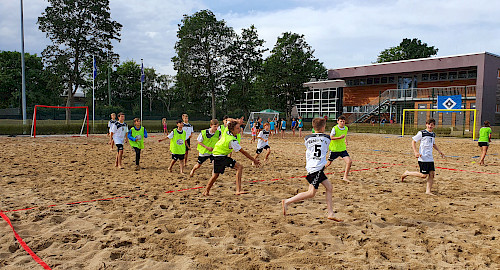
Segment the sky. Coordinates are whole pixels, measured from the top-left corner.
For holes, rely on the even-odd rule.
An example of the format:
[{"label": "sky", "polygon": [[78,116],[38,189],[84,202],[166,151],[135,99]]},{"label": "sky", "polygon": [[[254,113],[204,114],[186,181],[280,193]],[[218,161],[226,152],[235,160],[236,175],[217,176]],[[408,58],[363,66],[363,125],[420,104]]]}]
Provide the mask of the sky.
[{"label": "sky", "polygon": [[[171,59],[175,54],[174,46],[177,39],[176,34],[184,14],[191,15],[200,10],[209,9],[215,14],[218,20],[223,20],[238,33],[253,24],[256,28],[261,39],[265,40],[264,47],[272,49],[280,35],[285,32],[303,34],[307,43],[315,50],[314,56],[320,60],[329,69],[370,64],[375,61],[380,52],[390,47],[396,46],[405,38],[417,38],[428,44],[439,49],[437,57],[486,51],[500,55],[500,1],[482,0],[450,0],[446,1],[426,0],[401,0],[397,1],[383,0],[310,0],[306,1],[286,0],[255,0],[251,1],[227,0],[110,0],[111,18],[122,24],[121,42],[114,42],[114,51],[119,54],[121,61],[133,60],[139,63],[142,58],[146,67],[153,67],[158,73],[176,75]],[[20,11],[20,1],[12,0],[0,0],[0,50],[9,51],[21,51]],[[52,42],[38,29],[37,19],[48,5],[47,0],[24,0],[24,13],[25,52],[40,55],[44,48]]]}]

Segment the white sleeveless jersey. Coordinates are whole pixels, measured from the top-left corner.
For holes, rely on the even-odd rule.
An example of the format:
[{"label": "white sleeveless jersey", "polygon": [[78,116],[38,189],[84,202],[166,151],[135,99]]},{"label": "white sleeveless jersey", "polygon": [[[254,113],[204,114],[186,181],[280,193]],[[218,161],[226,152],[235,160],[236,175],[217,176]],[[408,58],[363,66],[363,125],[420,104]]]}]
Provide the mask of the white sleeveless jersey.
[{"label": "white sleeveless jersey", "polygon": [[329,149],[329,145],[331,141],[330,136],[322,133],[315,133],[305,137],[306,155],[306,171],[310,174],[323,169],[327,162],[326,156],[327,156]]}]

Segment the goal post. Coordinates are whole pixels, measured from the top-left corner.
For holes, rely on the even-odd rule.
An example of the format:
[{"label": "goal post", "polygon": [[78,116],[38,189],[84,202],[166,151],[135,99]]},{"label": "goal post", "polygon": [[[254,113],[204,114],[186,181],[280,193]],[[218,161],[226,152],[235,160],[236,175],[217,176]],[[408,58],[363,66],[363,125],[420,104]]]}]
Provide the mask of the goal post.
[{"label": "goal post", "polygon": [[82,125],[80,131],[80,137],[83,133],[83,131],[86,124],[86,135],[88,138],[89,132],[89,111],[88,106],[74,106],[70,107],[66,106],[57,106],[39,105],[35,105],[33,113],[33,118],[32,122],[31,135],[32,137],[36,137],[37,116],[37,109],[40,108],[64,109],[85,109],[85,114]]},{"label": "goal post", "polygon": [[[472,130],[473,140],[475,140],[476,128],[476,116],[477,112],[476,109],[451,109],[447,110],[443,109],[403,109],[402,127],[402,131],[401,135],[404,136],[405,126],[405,121],[406,113],[409,112],[440,112],[444,113],[463,112],[473,112],[473,126]],[[464,123],[463,122],[464,126],[466,125],[465,121]]]}]

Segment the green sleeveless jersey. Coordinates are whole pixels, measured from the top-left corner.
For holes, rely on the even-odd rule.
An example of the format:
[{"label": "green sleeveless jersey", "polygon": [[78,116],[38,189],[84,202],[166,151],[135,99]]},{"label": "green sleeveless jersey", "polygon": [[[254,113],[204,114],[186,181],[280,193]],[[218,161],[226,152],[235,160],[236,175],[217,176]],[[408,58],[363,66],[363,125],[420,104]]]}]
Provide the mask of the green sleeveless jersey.
[{"label": "green sleeveless jersey", "polygon": [[133,127],[129,130],[131,130],[131,134],[134,138],[138,135],[142,136],[140,140],[133,141],[129,140],[130,145],[133,147],[139,148],[140,149],[144,149],[144,136],[145,136],[144,132],[144,128],[145,127],[141,126],[140,130],[136,130],[135,127]]},{"label": "green sleeveless jersey", "polygon": [[[336,140],[331,140],[329,147],[330,151],[335,152],[341,152],[346,150],[346,145],[345,141],[346,137],[344,137],[344,138]],[[337,125],[334,127],[335,131],[335,137],[339,137],[342,135],[348,136],[347,135],[348,128],[346,125],[343,131]]]},{"label": "green sleeveless jersey", "polygon": [[171,132],[173,132],[173,136],[170,140],[170,151],[174,154],[178,154],[180,155],[185,154],[186,150],[185,142],[186,138],[186,132],[184,131],[181,133],[179,133],[178,129],[175,129]]},{"label": "green sleeveless jersey", "polygon": [[227,132],[223,133],[222,134],[220,140],[215,144],[214,148],[213,155],[227,155],[233,151],[233,149],[229,148],[231,141],[237,140],[237,138]]},{"label": "green sleeveless jersey", "polygon": [[[208,137],[209,134],[208,129],[200,131],[203,138],[203,142],[202,142],[205,146],[214,148],[215,144],[219,141],[220,133],[220,131],[218,130],[210,137]],[[212,154],[212,152],[208,150],[204,147],[199,144],[198,143],[197,150],[198,150],[200,155],[203,154]]]}]

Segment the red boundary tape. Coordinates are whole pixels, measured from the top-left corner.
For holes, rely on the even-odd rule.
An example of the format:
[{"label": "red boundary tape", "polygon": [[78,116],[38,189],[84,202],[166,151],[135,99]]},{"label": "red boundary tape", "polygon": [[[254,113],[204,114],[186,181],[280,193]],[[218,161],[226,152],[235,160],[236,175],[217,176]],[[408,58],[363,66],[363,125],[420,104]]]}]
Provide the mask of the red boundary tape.
[{"label": "red boundary tape", "polygon": [[8,224],[11,228],[16,238],[20,244],[29,255],[39,264],[45,269],[51,269],[47,264],[34,253],[19,235],[15,230],[9,218],[5,215],[3,211],[0,211],[0,215]]}]

